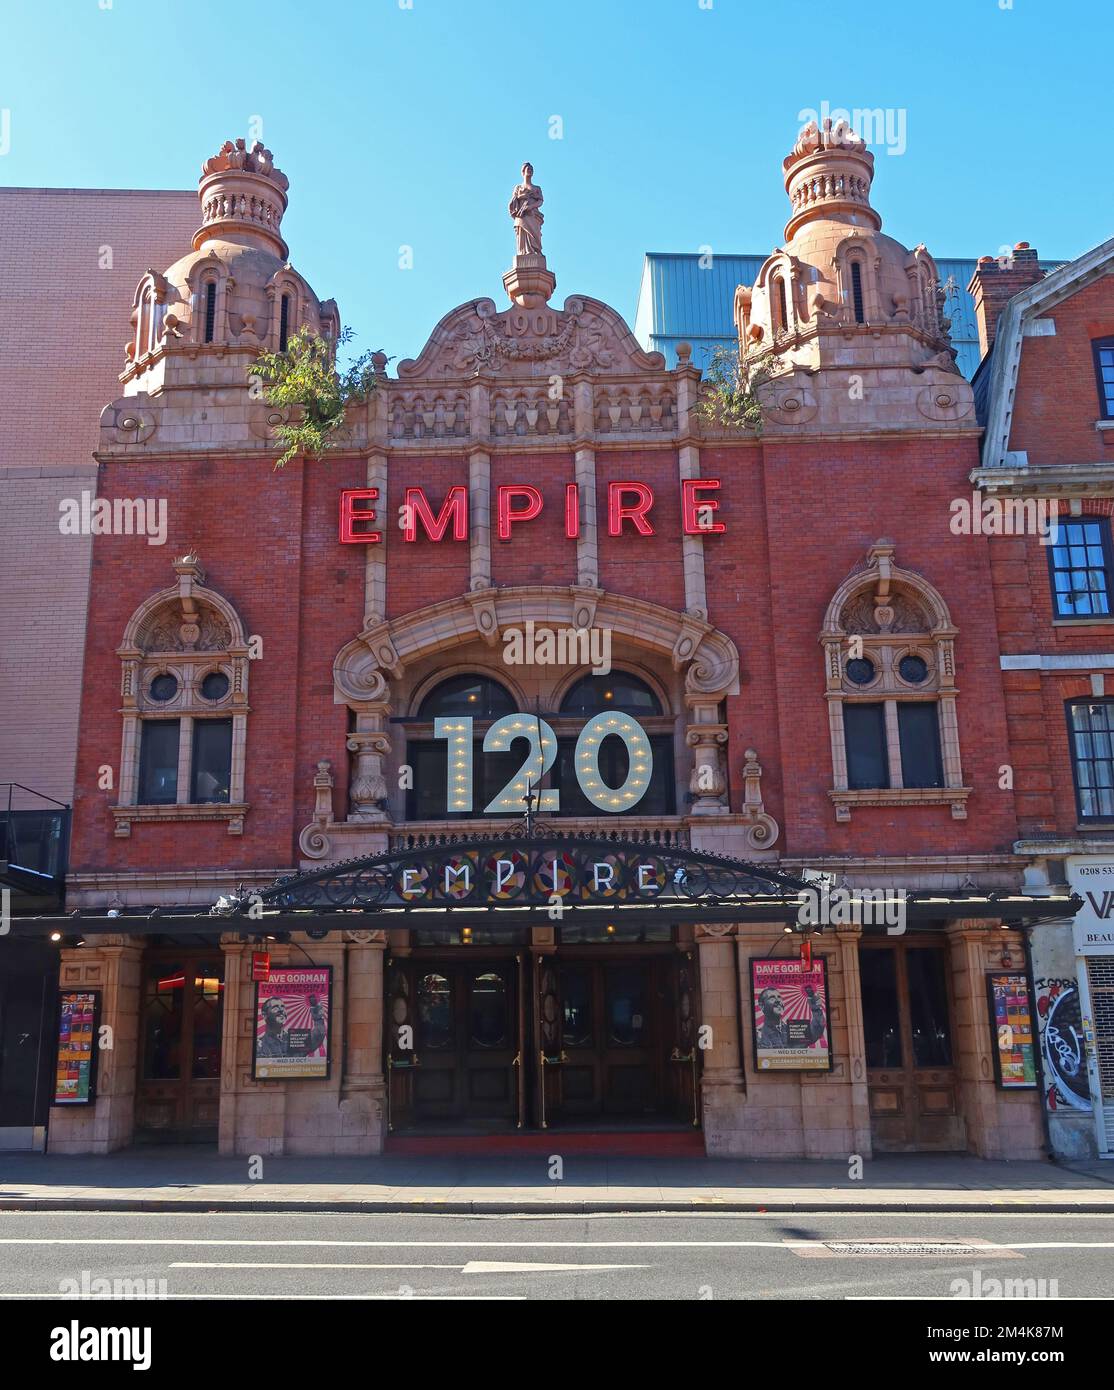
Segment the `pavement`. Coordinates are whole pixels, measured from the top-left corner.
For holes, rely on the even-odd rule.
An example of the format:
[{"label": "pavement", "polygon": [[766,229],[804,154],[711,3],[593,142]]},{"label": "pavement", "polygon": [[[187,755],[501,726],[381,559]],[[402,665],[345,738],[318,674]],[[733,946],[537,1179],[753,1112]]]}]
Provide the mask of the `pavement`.
[{"label": "pavement", "polygon": [[1114,1162],[989,1161],[961,1155],[888,1156],[863,1162],[861,1177],[851,1177],[848,1162],[731,1160],[699,1158],[561,1157],[555,1140],[556,1154],[509,1158],[365,1157],[361,1158],[227,1157],[203,1148],[131,1149],[104,1156],[0,1154],[0,1211],[243,1212],[274,1211],[456,1214],[658,1212],[836,1212],[840,1211],[1114,1213]]}]

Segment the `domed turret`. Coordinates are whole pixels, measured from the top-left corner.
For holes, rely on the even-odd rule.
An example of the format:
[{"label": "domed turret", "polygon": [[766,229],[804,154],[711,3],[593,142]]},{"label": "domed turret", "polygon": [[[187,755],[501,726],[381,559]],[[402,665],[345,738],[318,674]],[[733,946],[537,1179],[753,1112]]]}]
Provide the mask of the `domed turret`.
[{"label": "domed turret", "polygon": [[[848,372],[860,376],[857,409],[841,409],[833,423],[844,429],[869,423],[872,406],[882,407],[877,416],[895,425],[900,422],[899,400],[903,397],[914,420],[918,413],[936,422],[961,419],[970,412],[970,388],[956,370],[936,264],[922,244],[911,251],[882,232],[882,217],[870,204],[875,158],[845,122],[827,120],[821,129],[813,121],[803,129],[782,167],[791,210],[785,229],[785,243],[765,261],[753,286],[739,286],[734,301],[741,352],[751,357],[770,354],[772,423],[797,426],[816,416],[822,382],[816,375],[830,369],[840,374],[839,392],[846,407]],[[803,371],[813,379],[809,387],[788,394],[789,412],[783,419],[779,403],[793,376]],[[947,377],[947,389],[925,392],[927,370]]]},{"label": "domed turret", "polygon": [[288,248],[280,232],[290,182],[275,166],[271,152],[257,142],[249,150],[244,140],[228,141],[203,165],[199,188],[202,221],[193,238],[193,249],[164,272],[149,270],[138,286],[133,305],[134,338],[126,347],[125,391],[149,391],[175,377],[180,385],[182,365],[166,362],[179,349],[190,348],[189,361],[199,362],[196,348],[254,353],[284,349],[289,338],[301,327],[335,338],[340,328],[335,302],[320,302],[309,285],[287,261]]}]

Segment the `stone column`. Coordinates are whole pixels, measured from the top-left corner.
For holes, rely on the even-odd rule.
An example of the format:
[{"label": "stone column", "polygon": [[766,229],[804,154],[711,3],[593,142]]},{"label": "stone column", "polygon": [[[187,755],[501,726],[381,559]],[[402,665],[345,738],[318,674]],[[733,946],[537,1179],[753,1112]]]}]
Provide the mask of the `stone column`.
[{"label": "stone column", "polygon": [[387,565],[389,539],[394,529],[391,518],[388,514],[388,461],[385,453],[372,453],[367,460],[367,487],[378,489],[378,496],[373,506],[377,514],[374,528],[381,536],[380,543],[365,545],[365,585],[364,628],[368,629],[382,623],[386,616]]},{"label": "stone column", "polygon": [[346,747],[354,755],[349,792],[350,808],[347,820],[352,821],[386,823],[389,814],[379,803],[387,800],[388,790],[383,770],[384,759],[391,753],[391,743],[384,727],[391,706],[386,702],[369,702],[350,705],[356,715],[356,728],[348,737]]},{"label": "stone column", "polygon": [[1003,1152],[999,1130],[991,1035],[985,991],[986,954],[993,941],[992,930],[997,924],[975,919],[959,919],[947,925],[956,1034],[954,1041],[954,1058],[959,1084],[959,1104],[966,1123],[969,1150],[983,1158],[1010,1157]]},{"label": "stone column", "polygon": [[345,948],[347,985],[345,1027],[345,1062],[340,1097],[340,1128],[339,1151],[343,1153],[377,1154],[382,1152],[385,1127],[385,1088],[383,1058],[383,1021],[385,931],[351,933],[371,940],[349,941]]},{"label": "stone column", "polygon": [[219,1106],[218,1150],[222,1155],[236,1154],[237,1109],[240,1092],[240,1077],[245,1067],[249,1079],[251,1066],[250,1036],[253,989],[250,980],[245,981],[250,967],[250,947],[238,936],[224,935],[220,941],[224,959],[224,987],[221,1056],[221,1088]]},{"label": "stone column", "polygon": [[706,1152],[710,1155],[732,1156],[743,1152],[745,1088],[739,1045],[739,988],[735,946],[727,927],[723,936],[706,936],[698,926],[697,931],[701,992],[701,1031],[710,1044],[702,1050],[702,1102]]},{"label": "stone column", "polygon": [[469,508],[470,590],[475,591],[490,588],[492,583],[491,538],[491,496],[490,455],[482,450],[474,450],[469,456],[469,482],[468,486]]},{"label": "stone column", "polygon": [[[591,447],[577,447],[575,454],[575,481],[578,489],[580,534],[577,539],[577,584],[588,588],[599,588],[598,531],[597,526],[595,453]],[[580,411],[580,394],[582,387],[590,393],[591,387],[579,382],[576,387],[578,418]]]},{"label": "stone column", "polygon": [[846,1031],[846,1062],[849,1090],[852,1151],[867,1159],[873,1157],[865,1051],[865,1040],[858,952],[862,929],[860,925],[848,924],[835,928],[842,969],[844,1026]]},{"label": "stone column", "polygon": [[87,1107],[51,1107],[48,1131],[48,1152],[105,1154],[130,1145],[134,1136],[135,1094],[137,1079],[142,940],[122,935],[95,938],[97,944],[62,951],[58,986],[67,991],[98,990],[100,994],[99,1036],[92,1041],[97,1049],[96,1101]]},{"label": "stone column", "polygon": [[[707,620],[708,607],[707,602],[704,555],[704,537],[700,535],[682,534],[682,551],[686,612]],[[679,448],[679,477],[681,481],[700,478],[700,461],[699,450],[695,445],[687,444]]]},{"label": "stone column", "polygon": [[725,752],[728,739],[728,726],[719,721],[719,702],[698,696],[686,695],[685,700],[691,712],[692,721],[686,729],[686,743],[693,751],[693,763],[689,781],[689,789],[694,798],[691,809],[692,815],[723,815],[729,811],[725,767]]}]

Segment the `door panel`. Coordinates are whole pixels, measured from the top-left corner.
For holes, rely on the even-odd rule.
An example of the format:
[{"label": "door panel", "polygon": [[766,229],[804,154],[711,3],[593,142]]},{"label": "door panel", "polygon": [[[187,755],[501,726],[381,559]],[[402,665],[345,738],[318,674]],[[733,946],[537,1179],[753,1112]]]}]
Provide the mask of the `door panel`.
[{"label": "door panel", "polygon": [[136,1127],[143,1137],[178,1142],[215,1140],[219,1123],[221,1046],[223,1025],[223,955],[219,950],[205,954],[149,954],[144,960],[140,1074],[136,1098]]},{"label": "door panel", "polygon": [[946,948],[942,942],[861,943],[859,955],[869,1102],[873,1146],[877,1152],[965,1151],[967,1132],[958,1108],[957,1078],[953,1063],[951,1009],[948,987]]},{"label": "door panel", "polygon": [[517,968],[515,962],[474,960],[466,962],[415,964],[415,1056],[407,1087],[397,1080],[396,1091],[406,1091],[407,1101],[400,1112],[404,1122],[412,1114],[415,1121],[515,1119],[518,1111],[519,1022]]}]

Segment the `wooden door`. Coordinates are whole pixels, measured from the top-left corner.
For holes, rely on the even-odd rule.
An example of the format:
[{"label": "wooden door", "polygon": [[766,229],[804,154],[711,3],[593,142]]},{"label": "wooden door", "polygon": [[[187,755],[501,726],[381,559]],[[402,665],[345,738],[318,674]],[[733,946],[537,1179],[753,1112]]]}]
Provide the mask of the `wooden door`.
[{"label": "wooden door", "polygon": [[517,1004],[517,965],[514,961],[473,958],[466,962],[422,961],[415,964],[415,1064],[412,1074],[412,1104],[414,1121],[516,1121],[518,1110],[519,1011]]},{"label": "wooden door", "polygon": [[219,947],[204,953],[152,951],[144,957],[141,1012],[140,1069],[136,1101],[136,1128],[141,1138],[156,1138],[171,1142],[210,1142],[216,1140],[219,1121],[221,1044],[223,1023],[224,959]]},{"label": "wooden door", "polygon": [[691,1071],[690,1057],[673,1072],[672,1052],[679,1050],[676,962],[668,956],[627,956],[604,961],[587,958],[562,959],[557,967],[561,1040],[558,1072],[546,1095],[553,1118],[568,1121],[587,1118],[622,1119],[674,1118],[679,1105],[691,1119],[692,1105],[681,1070]]},{"label": "wooden door", "polygon": [[966,1151],[966,1129],[958,1105],[958,1081],[954,1063],[952,1013],[946,945],[941,937],[897,942],[861,941],[859,955],[868,1086],[873,1146],[877,1152]]}]

